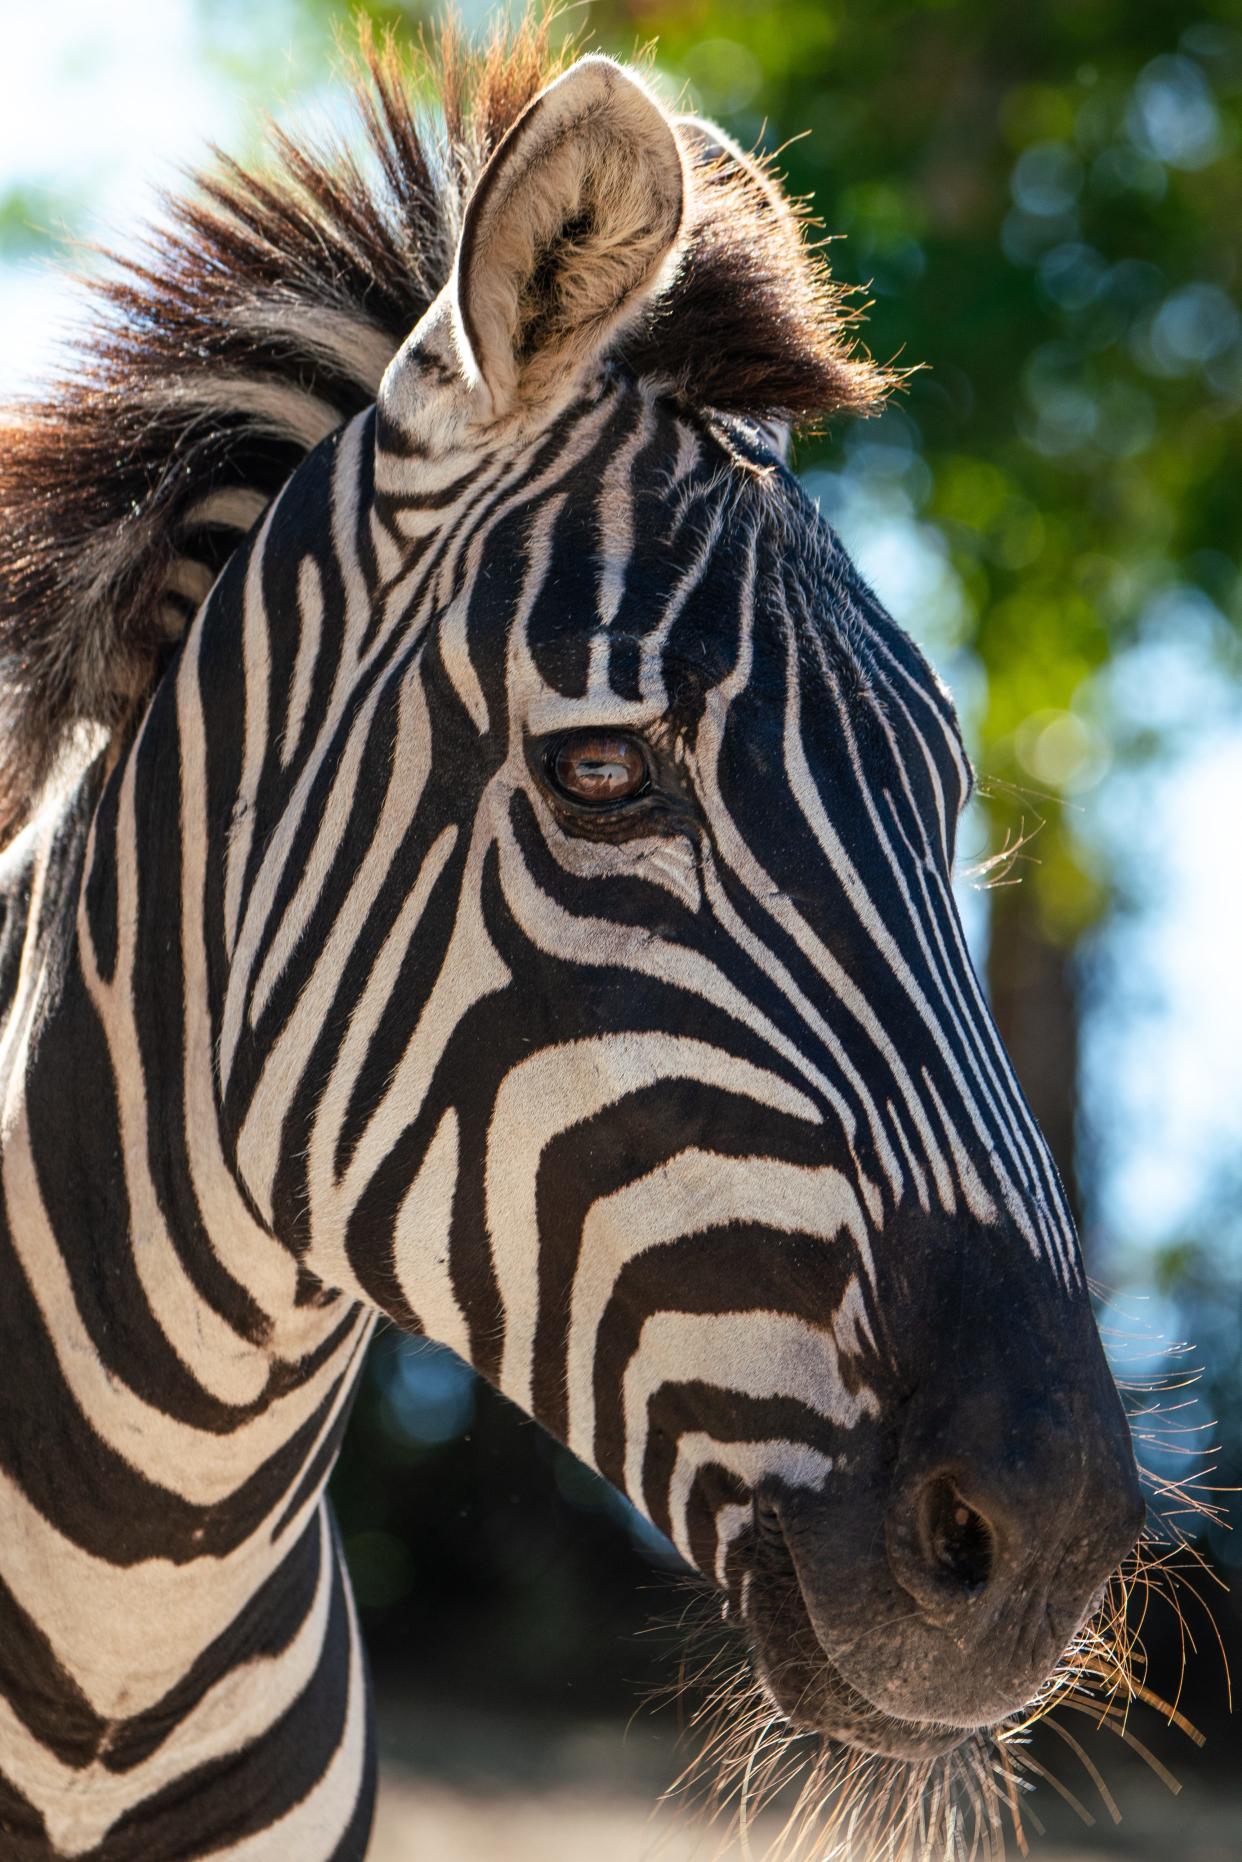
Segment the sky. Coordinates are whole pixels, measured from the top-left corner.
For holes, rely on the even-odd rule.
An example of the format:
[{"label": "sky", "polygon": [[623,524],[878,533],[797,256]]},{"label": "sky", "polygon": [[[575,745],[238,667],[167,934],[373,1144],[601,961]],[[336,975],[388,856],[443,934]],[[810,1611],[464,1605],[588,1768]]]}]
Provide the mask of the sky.
[{"label": "sky", "polygon": [[[1130,904],[1091,954],[1089,1010],[1084,1030],[1083,1093],[1095,1134],[1097,1221],[1105,1275],[1142,1287],[1155,1250],[1179,1238],[1237,1158],[1242,1130],[1242,833],[1242,706],[1212,668],[1212,617],[1186,597],[1144,616],[1139,646],[1108,670],[1108,701],[1130,718],[1159,717],[1172,727],[1174,749],[1157,768],[1099,771],[1077,800],[1084,835],[1122,865]],[[328,30],[309,31],[281,0],[254,7],[227,0],[202,9],[188,0],[133,0],[105,9],[94,0],[59,0],[55,8],[25,8],[5,20],[7,82],[0,117],[0,199],[20,188],[39,226],[116,240],[211,140],[243,153],[254,144],[263,110],[329,111]],[[867,441],[812,487],[882,598],[939,661],[970,722],[973,668],[949,647],[954,593],[947,552],[935,528],[919,519]],[[19,249],[0,261],[0,397],[38,378],[72,314],[72,295],[44,251]],[[962,909],[977,948],[986,934],[986,899],[965,883]]]}]

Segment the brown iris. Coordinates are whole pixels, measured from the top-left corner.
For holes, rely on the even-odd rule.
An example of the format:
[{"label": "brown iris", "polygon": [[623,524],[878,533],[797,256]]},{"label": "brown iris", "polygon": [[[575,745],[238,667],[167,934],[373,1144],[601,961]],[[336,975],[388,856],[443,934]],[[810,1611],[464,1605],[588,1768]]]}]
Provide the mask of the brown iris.
[{"label": "brown iris", "polygon": [[612,732],[580,731],[562,738],[550,751],[548,767],[556,788],[570,800],[593,807],[611,807],[625,802],[644,792],[649,780],[647,757],[641,741],[630,735]]}]

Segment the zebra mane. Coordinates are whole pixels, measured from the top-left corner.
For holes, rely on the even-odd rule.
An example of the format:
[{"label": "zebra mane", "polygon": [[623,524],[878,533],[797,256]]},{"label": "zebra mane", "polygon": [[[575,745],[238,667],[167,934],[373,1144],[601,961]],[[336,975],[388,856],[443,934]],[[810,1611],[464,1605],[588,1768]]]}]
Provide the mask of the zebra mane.
[{"label": "zebra mane", "polygon": [[[62,371],[43,394],[0,412],[0,837],[22,825],[60,757],[89,725],[114,731],[142,707],[188,620],[243,534],[310,448],[373,400],[386,364],[449,277],[464,203],[490,152],[529,101],[570,62],[573,46],[553,47],[549,12],[497,31],[485,46],[471,50],[451,25],[413,62],[364,36],[354,98],[358,143],[319,145],[271,129],[267,162],[253,169],[224,156],[184,194],[163,199],[163,215],[131,258],[110,257],[107,275],[90,283],[89,319]],[[621,349],[636,372],[661,378],[696,407],[801,425],[840,410],[865,412],[878,404],[892,378],[853,347],[849,296],[804,237],[805,209],[787,201],[764,167],[745,161],[693,119],[678,120],[692,181],[685,255],[676,279]]]}]

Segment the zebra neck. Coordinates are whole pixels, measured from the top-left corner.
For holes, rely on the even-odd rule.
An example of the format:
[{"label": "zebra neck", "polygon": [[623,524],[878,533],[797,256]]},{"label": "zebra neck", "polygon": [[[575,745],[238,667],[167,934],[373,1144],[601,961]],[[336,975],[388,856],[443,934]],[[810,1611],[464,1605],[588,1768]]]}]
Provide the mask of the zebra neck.
[{"label": "zebra neck", "polygon": [[[372,1319],[357,1306],[309,1292],[296,1262],[259,1224],[224,1162],[213,1084],[210,1034],[193,927],[182,926],[166,880],[179,867],[154,818],[145,819],[135,753],[91,812],[99,785],[92,780],[5,856],[0,885],[7,918],[1,941],[0,1360],[6,1367],[0,1450],[0,1824],[26,1837],[14,1856],[198,1853],[215,1817],[237,1837],[282,1820],[313,1798],[319,1835],[269,1853],[332,1855],[366,1796],[365,1690],[353,1619],[321,1490],[333,1462]],[[254,1764],[266,1787],[242,1793],[237,1768]],[[193,1819],[184,1806],[193,1771]]]}]

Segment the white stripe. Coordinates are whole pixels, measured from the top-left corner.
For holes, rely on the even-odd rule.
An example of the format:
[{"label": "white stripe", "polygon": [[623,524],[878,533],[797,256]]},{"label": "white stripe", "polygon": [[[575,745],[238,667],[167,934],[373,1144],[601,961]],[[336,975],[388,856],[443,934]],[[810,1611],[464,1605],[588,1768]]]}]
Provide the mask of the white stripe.
[{"label": "white stripe", "polygon": [[457,1114],[449,1107],[440,1123],[418,1171],[398,1210],[394,1234],[394,1267],[400,1288],[426,1334],[470,1359],[470,1339],[465,1315],[456,1297],[449,1266],[449,1247],[454,1195],[457,1185],[459,1142]]},{"label": "white stripe", "polygon": [[[225,953],[232,958],[241,912],[241,890],[253,836],[253,809],[267,748],[270,653],[262,588],[265,554],[275,513],[279,506],[279,498],[270,508],[251,549],[244,583],[242,623],[243,699],[243,757],[236,810],[227,842],[225,888]],[[199,620],[200,635],[206,621]]]},{"label": "white stripe", "polygon": [[280,761],[283,768],[288,767],[301,741],[319,652],[323,617],[323,598],[322,579],[316,559],[308,554],[299,566],[297,611],[298,634],[297,650],[285,724],[280,745]]}]

